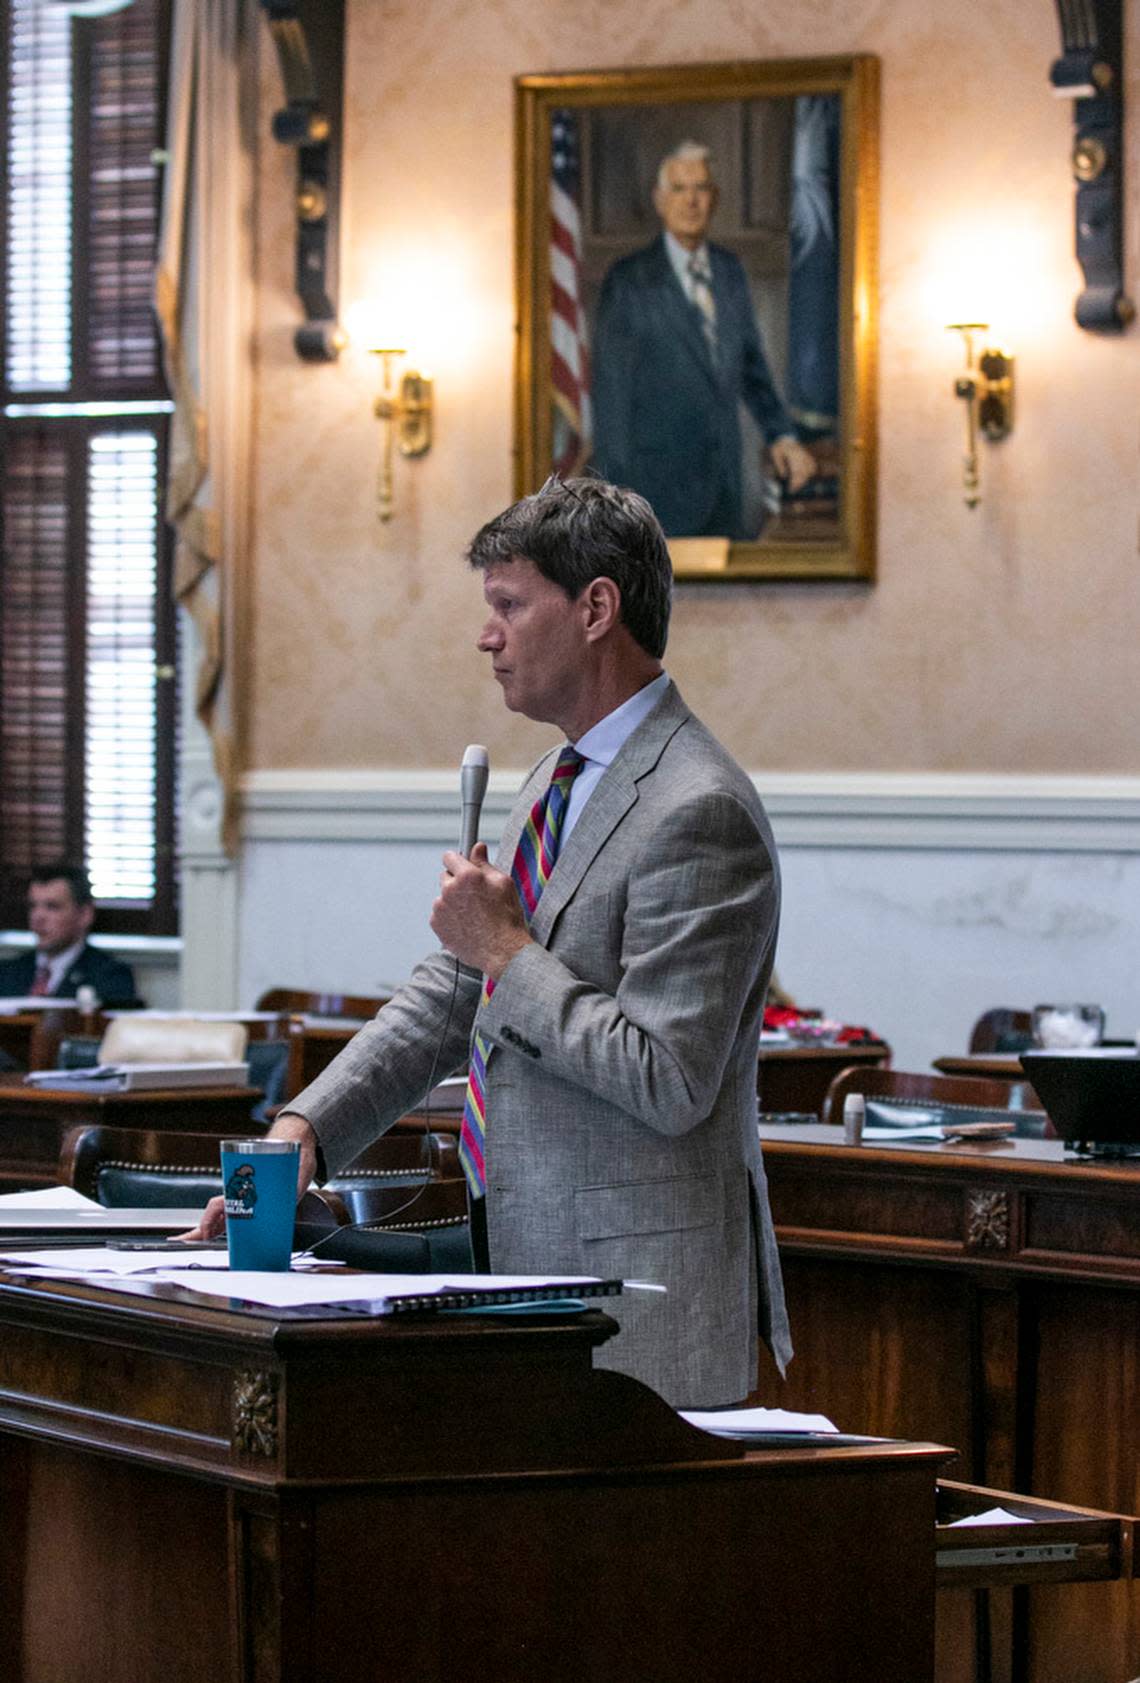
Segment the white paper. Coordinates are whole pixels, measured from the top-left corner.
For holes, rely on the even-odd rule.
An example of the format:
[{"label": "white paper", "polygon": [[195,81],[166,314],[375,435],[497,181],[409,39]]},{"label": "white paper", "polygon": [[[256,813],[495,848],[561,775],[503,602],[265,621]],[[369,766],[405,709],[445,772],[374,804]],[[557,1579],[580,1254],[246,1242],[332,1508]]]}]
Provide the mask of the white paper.
[{"label": "white paper", "polygon": [[32,1011],[64,1010],[77,1008],[77,999],[69,997],[40,996],[11,997],[0,1000],[0,1015],[22,1014]]},{"label": "white paper", "polygon": [[966,1516],[950,1522],[946,1528],[1034,1523],[1028,1516],[1013,1514],[999,1507],[995,1507],[977,1514]]},{"label": "white paper", "polygon": [[903,1127],[864,1124],[861,1134],[862,1141],[887,1142],[894,1140],[925,1139],[942,1141],[948,1137],[943,1127],[939,1125],[919,1124]]},{"label": "white paper", "polygon": [[74,1210],[103,1208],[96,1201],[83,1195],[73,1188],[64,1186],[52,1186],[23,1192],[0,1194],[0,1209],[44,1208]]},{"label": "white paper", "polygon": [[826,1416],[760,1407],[711,1411],[679,1411],[683,1419],[700,1429],[716,1433],[748,1434],[783,1433],[838,1433],[838,1428]]},{"label": "white paper", "polygon": [[36,1088],[89,1090],[102,1089],[109,1091],[162,1088],[172,1086],[201,1086],[244,1085],[248,1078],[248,1064],[243,1061],[189,1061],[167,1062],[138,1061],[85,1067],[31,1071],[24,1076],[24,1083]]},{"label": "white paper", "polygon": [[248,1023],[253,1022],[276,1022],[283,1013],[274,1011],[200,1011],[191,1009],[179,1010],[166,1010],[155,1008],[134,1010],[116,1009],[107,1010],[104,1014],[107,1018],[127,1017],[134,1021],[140,1020],[226,1022]]},{"label": "white paper", "polygon": [[[102,1280],[106,1284],[106,1278],[145,1272],[177,1273],[188,1269],[218,1272],[228,1269],[224,1251],[187,1242],[184,1258],[166,1248],[119,1250],[104,1245],[55,1247],[49,1249],[0,1252],[0,1261],[8,1272],[59,1278]],[[299,1251],[294,1255],[293,1266],[320,1272],[325,1270],[344,1271],[344,1263],[309,1257]],[[252,1278],[288,1278],[284,1275],[258,1274]],[[107,1210],[105,1214],[123,1216],[131,1212]]]},{"label": "white paper", "polygon": [[189,1249],[185,1261],[167,1252],[112,1251],[104,1247],[93,1249],[46,1250],[0,1253],[0,1260],[10,1272],[22,1272],[38,1278],[90,1280],[94,1283],[129,1282],[130,1276],[146,1274],[148,1280],[184,1285],[206,1295],[283,1307],[363,1300],[376,1303],[381,1314],[387,1298],[404,1295],[420,1296],[477,1290],[504,1291],[550,1286],[583,1284],[584,1276],[427,1275],[351,1273],[338,1264],[326,1269],[312,1267],[279,1273],[231,1270],[219,1261],[219,1253]]},{"label": "white paper", "polygon": [[41,1205],[0,1210],[0,1230],[9,1240],[23,1234],[64,1235],[72,1240],[86,1234],[94,1243],[105,1230],[111,1230],[117,1237],[144,1232],[172,1238],[197,1226],[202,1214],[202,1208],[156,1206],[138,1207],[125,1206],[64,1208]]},{"label": "white paper", "polygon": [[[162,1269],[167,1272],[182,1266],[181,1260],[162,1250],[138,1251],[117,1251],[101,1245],[0,1252],[0,1261],[11,1274],[18,1272],[56,1278],[105,1280],[109,1276],[127,1275]],[[209,1266],[216,1267],[219,1253],[188,1247],[186,1266],[190,1266],[193,1258],[206,1259]]]},{"label": "white paper", "polygon": [[551,1285],[581,1283],[583,1276],[543,1277],[402,1275],[354,1273],[323,1275],[299,1272],[277,1273],[207,1269],[191,1264],[193,1279],[187,1278],[187,1268],[170,1269],[168,1257],[165,1265],[154,1277],[189,1286],[196,1292],[228,1299],[235,1298],[274,1307],[309,1306],[342,1302],[367,1301],[376,1304],[378,1313],[384,1313],[389,1298],[407,1295],[425,1296],[477,1290],[511,1290]]}]

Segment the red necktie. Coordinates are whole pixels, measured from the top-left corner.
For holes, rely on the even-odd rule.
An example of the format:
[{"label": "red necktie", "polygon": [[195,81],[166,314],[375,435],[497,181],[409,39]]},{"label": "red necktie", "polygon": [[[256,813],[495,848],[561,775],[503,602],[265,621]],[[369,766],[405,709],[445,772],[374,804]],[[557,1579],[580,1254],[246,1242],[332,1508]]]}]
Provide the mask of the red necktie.
[{"label": "red necktie", "polygon": [[51,965],[45,960],[40,960],[37,964],[36,972],[30,990],[32,996],[41,997],[46,996],[50,993],[51,973]]},{"label": "red necktie", "polygon": [[[557,857],[571,786],[585,759],[567,744],[560,753],[549,787],[533,806],[518,842],[511,873],[529,924]],[[472,1041],[468,1083],[458,1153],[473,1196],[482,1196],[485,1190],[484,1141],[486,1127],[485,1106],[485,1074],[489,1047],[477,1032]],[[480,1004],[485,1004],[495,989],[493,979],[485,977]]]}]

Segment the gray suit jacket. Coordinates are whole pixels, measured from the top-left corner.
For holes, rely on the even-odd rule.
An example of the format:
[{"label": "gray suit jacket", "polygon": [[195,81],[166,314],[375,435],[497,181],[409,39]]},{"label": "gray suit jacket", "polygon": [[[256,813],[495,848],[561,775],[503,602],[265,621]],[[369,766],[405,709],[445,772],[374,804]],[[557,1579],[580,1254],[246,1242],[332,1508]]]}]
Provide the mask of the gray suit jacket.
[{"label": "gray suit jacket", "polygon": [[[597,1359],[644,1380],[678,1407],[739,1401],[755,1384],[758,1327],[782,1371],[791,1351],[757,1129],[756,1073],[760,1020],[774,953],[779,903],[778,871],[768,822],[748,778],[669,687],[653,714],[630,736],[588,801],[552,873],[531,925],[535,941],[512,960],[477,1023],[493,1048],[487,1071],[487,1211],[492,1267],[510,1273],[585,1273],[665,1284],[667,1294],[627,1293],[612,1308],[623,1330]],[[461,966],[453,1004],[456,962],[439,953],[418,966],[408,983],[321,1077],[290,1105],[312,1122],[331,1173],[424,1095],[437,1049],[439,1074],[462,1065],[479,1003],[481,977]],[[504,833],[497,862],[508,870],[527,812],[550,778],[555,750],[530,774]]]}]

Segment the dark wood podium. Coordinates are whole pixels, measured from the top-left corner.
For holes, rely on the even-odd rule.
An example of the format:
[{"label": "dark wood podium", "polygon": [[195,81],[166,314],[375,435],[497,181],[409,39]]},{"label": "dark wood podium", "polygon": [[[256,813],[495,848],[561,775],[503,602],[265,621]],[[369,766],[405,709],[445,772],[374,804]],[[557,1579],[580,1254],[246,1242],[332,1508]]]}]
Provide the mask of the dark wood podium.
[{"label": "dark wood podium", "polygon": [[251,1120],[253,1107],[263,1095],[258,1087],[207,1087],[103,1093],[29,1087],[18,1077],[0,1078],[0,1192],[53,1185],[58,1181],[61,1150],[68,1130],[88,1123],[116,1127],[212,1133],[216,1135],[262,1133],[265,1125]]},{"label": "dark wood podium", "polygon": [[146,1298],[59,1282],[34,1286],[0,1274],[0,1491],[3,1501],[0,1674],[6,1683],[318,1683],[363,1679],[426,1683],[868,1683],[926,1683],[933,1670],[935,1480],[948,1451],[914,1444],[756,1451],[694,1431],[643,1385],[591,1366],[592,1350],[615,1329],[607,1316],[361,1318],[350,1313],[241,1310],[156,1286]]},{"label": "dark wood podium", "polygon": [[[845,1143],[837,1127],[807,1126],[762,1128],[761,1134],[797,1352],[782,1396],[786,1408],[823,1411],[852,1431],[937,1438],[961,1449],[954,1476],[1063,1503],[1140,1515],[1140,1160],[1074,1162],[1058,1140]],[[939,1597],[939,1683],[1120,1683],[1140,1677],[1140,1584],[1130,1574],[1093,1574],[1109,1580],[1058,1588],[1047,1574],[1019,1577],[980,1608],[962,1594]]]}]

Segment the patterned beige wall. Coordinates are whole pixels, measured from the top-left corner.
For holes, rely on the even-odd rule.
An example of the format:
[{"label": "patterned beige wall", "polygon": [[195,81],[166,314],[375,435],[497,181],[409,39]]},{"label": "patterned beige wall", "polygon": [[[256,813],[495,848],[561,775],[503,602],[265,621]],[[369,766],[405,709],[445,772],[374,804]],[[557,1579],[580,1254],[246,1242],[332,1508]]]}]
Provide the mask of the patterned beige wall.
[{"label": "patterned beige wall", "polygon": [[[682,586],[677,594],[668,664],[691,702],[749,768],[1140,772],[1140,567],[1137,554],[1140,331],[1100,340],[1072,324],[1079,273],[1072,255],[1071,104],[1051,97],[1047,76],[1058,45],[1052,0],[803,0],[787,8],[731,0],[350,0],[342,302],[402,284],[431,303],[422,352],[438,382],[438,442],[427,460],[398,467],[397,517],[385,528],[374,517],[377,428],[369,413],[377,369],[353,350],[336,366],[303,366],[292,353],[291,157],[266,142],[261,172],[254,620],[243,647],[249,700],[251,768],[450,766],[467,740],[486,740],[498,765],[523,765],[551,735],[508,715],[473,643],[480,621],[480,586],[460,562],[465,539],[511,497],[512,333],[512,76],[534,70],[873,51],[882,58],[882,123],[879,582],[874,586]],[[962,418],[949,390],[960,356],[942,322],[978,308],[1002,325],[1020,361],[1017,431],[985,454],[983,506],[967,511],[959,493]],[[1140,290],[1140,122],[1132,121],[1129,149],[1129,283]],[[1140,66],[1131,54],[1132,116],[1140,115]],[[1140,0],[1128,0],[1125,29],[1136,40]],[[266,65],[267,110],[276,94]]]}]

